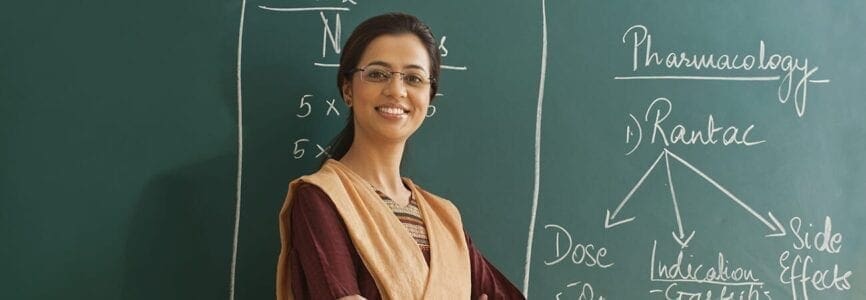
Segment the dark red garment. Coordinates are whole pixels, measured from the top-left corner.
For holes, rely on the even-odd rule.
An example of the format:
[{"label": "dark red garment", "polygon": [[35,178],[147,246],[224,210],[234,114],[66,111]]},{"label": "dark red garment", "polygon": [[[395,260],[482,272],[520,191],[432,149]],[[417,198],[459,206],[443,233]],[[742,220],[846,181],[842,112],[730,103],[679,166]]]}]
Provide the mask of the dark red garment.
[{"label": "dark red garment", "polygon": [[[310,184],[301,184],[294,197],[290,215],[291,233],[291,264],[290,269],[292,291],[295,299],[333,299],[356,294],[371,300],[381,298],[374,279],[363,263],[348,234],[345,225],[330,198],[317,186]],[[471,240],[466,233],[472,274],[472,300],[477,299],[482,293],[488,295],[489,299],[525,299],[518,289],[503,275],[489,263],[473,245]],[[429,252],[423,254],[429,265],[430,257]]]}]

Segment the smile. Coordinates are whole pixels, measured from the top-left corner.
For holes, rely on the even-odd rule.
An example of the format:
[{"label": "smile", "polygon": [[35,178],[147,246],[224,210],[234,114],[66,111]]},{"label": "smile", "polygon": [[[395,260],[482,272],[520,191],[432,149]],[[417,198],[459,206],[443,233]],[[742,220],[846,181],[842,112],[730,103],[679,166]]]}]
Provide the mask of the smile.
[{"label": "smile", "polygon": [[381,114],[387,117],[402,117],[407,115],[409,111],[402,108],[390,106],[379,106],[381,107],[376,107],[376,110]]}]

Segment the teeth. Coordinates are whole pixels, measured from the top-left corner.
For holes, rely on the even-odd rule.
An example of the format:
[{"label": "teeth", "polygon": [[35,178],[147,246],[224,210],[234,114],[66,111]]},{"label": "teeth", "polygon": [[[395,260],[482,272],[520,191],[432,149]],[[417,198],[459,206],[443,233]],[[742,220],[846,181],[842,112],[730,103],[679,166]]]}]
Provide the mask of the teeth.
[{"label": "teeth", "polygon": [[378,110],[385,113],[399,115],[399,114],[403,114],[406,112],[402,109],[393,107],[380,107],[376,109]]}]

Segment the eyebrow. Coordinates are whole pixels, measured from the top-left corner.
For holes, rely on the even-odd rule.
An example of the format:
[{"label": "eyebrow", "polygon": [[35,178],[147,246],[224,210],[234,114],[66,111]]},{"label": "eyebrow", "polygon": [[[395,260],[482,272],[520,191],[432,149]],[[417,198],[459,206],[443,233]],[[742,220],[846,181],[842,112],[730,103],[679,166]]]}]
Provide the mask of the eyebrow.
[{"label": "eyebrow", "polygon": [[[374,61],[369,63],[368,62],[367,66],[374,65],[378,65],[383,66],[388,68],[392,68],[391,64],[388,63],[383,61]],[[423,71],[427,72],[427,70],[421,66],[414,64],[410,64],[403,67],[406,69],[419,69]]]}]

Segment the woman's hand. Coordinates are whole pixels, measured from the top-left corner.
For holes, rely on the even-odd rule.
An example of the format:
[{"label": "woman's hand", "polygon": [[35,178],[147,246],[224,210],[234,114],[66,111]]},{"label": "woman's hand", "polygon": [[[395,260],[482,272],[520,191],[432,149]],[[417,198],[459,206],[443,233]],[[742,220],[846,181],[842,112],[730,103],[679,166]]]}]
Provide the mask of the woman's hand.
[{"label": "woman's hand", "polygon": [[478,300],[487,300],[488,298],[486,294],[483,294],[479,296]]}]

